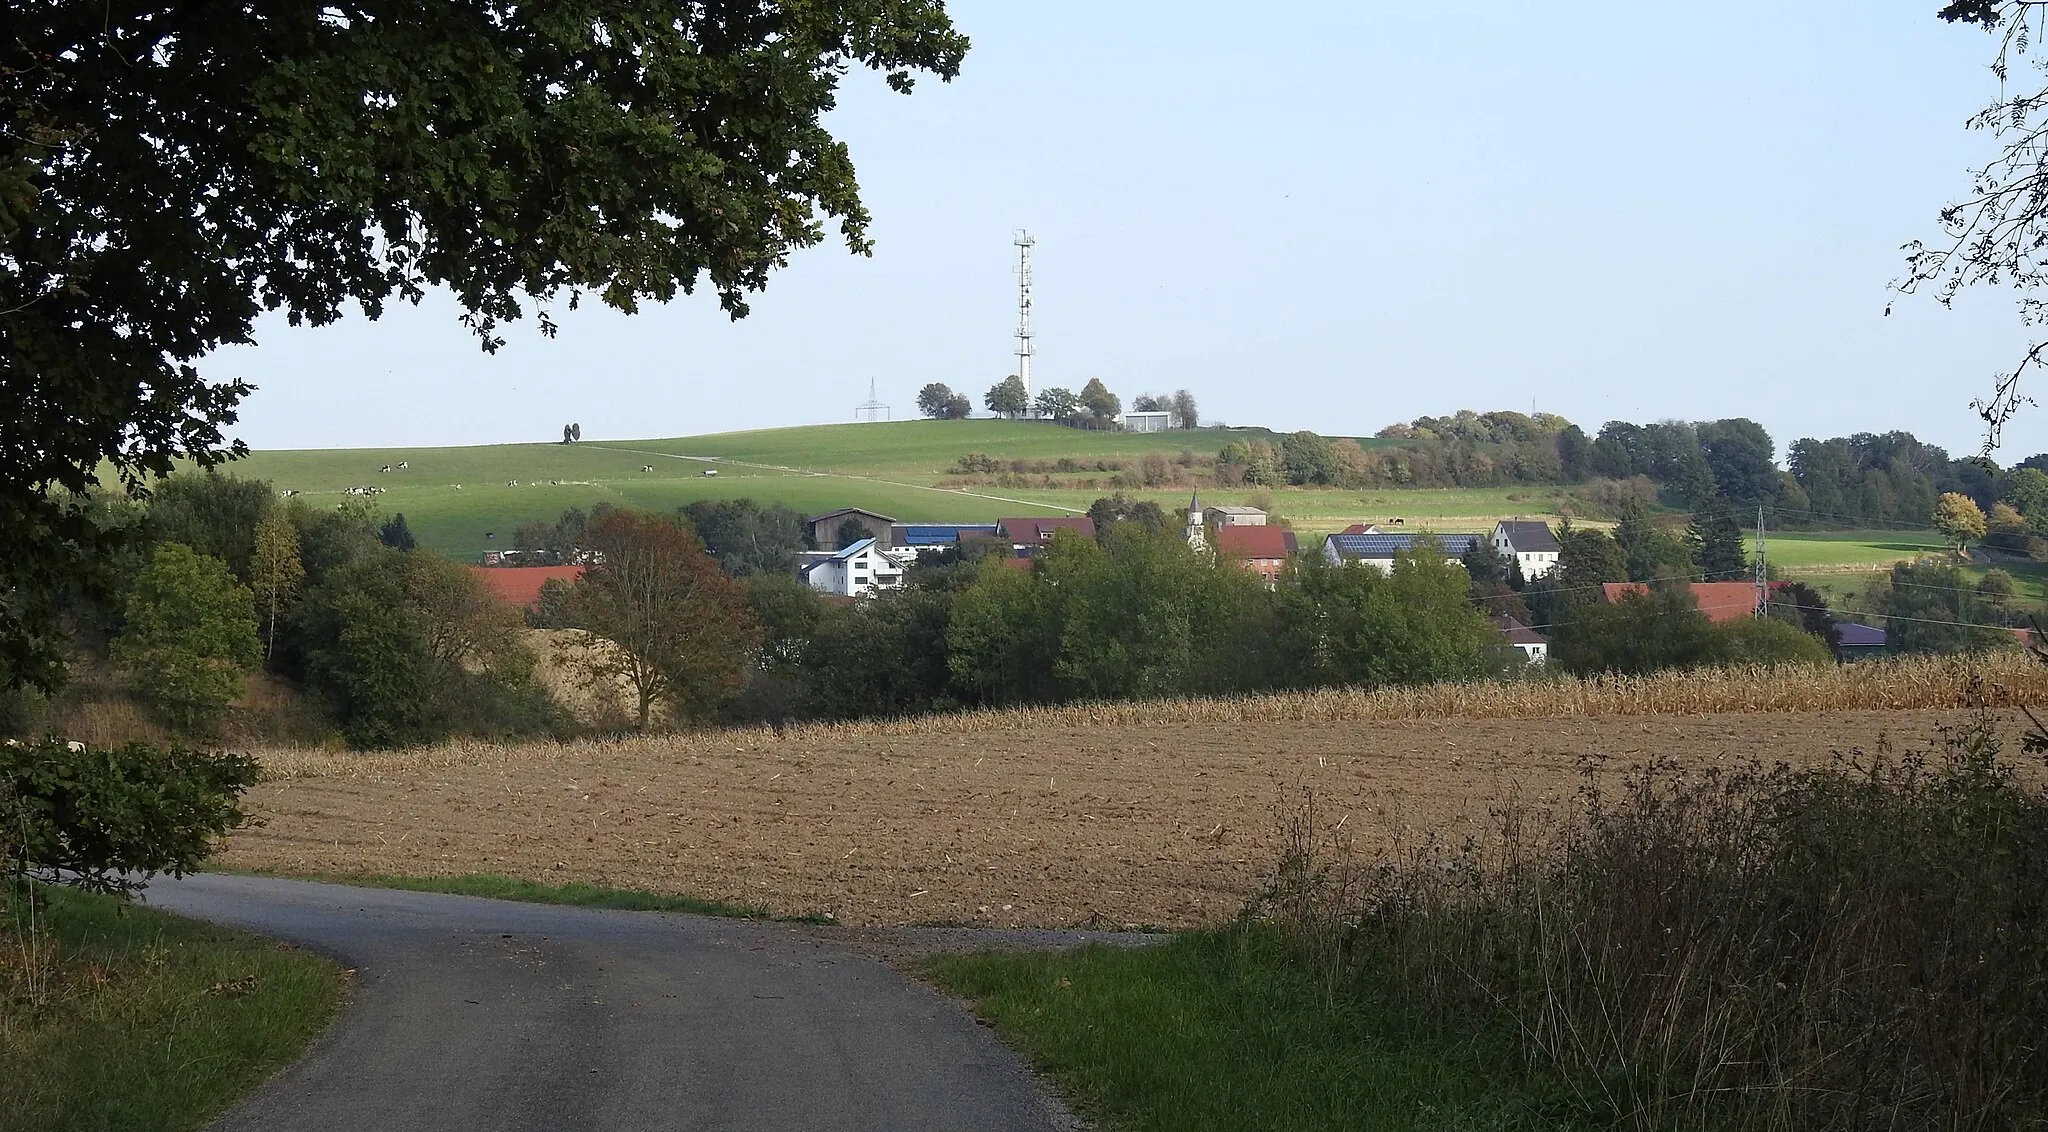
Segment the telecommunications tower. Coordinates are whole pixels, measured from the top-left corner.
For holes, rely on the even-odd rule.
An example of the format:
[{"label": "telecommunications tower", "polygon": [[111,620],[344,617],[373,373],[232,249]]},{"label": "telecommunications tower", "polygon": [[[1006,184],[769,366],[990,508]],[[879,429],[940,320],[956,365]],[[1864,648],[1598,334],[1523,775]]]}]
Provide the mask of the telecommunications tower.
[{"label": "telecommunications tower", "polygon": [[1018,325],[1016,333],[1017,375],[1021,381],[1028,402],[1032,392],[1031,364],[1033,353],[1033,333],[1031,325],[1032,297],[1031,255],[1035,242],[1028,232],[1021,229],[1016,232],[1015,244],[1019,251],[1018,281],[1019,285],[1019,302]]}]

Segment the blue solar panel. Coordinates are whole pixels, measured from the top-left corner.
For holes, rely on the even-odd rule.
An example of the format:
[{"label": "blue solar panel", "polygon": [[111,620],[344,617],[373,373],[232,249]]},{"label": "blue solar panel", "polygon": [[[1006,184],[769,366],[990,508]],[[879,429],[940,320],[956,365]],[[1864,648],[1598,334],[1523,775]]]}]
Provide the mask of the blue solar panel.
[{"label": "blue solar panel", "polygon": [[1403,534],[1383,534],[1341,535],[1330,536],[1339,554],[1345,557],[1381,559],[1389,559],[1399,552],[1411,550],[1418,538],[1433,537],[1444,551],[1447,557],[1462,557],[1476,541],[1483,541],[1485,536],[1470,534],[1441,534],[1430,536]]},{"label": "blue solar panel", "polygon": [[900,528],[899,544],[910,546],[929,546],[950,545],[965,537],[997,534],[997,527],[992,524],[966,524],[962,525],[906,525]]}]

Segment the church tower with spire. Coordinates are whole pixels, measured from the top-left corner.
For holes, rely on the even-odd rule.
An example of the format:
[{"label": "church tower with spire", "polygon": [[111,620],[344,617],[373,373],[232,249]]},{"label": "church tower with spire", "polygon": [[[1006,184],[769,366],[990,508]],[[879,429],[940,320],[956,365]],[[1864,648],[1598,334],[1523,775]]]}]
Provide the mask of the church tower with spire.
[{"label": "church tower with spire", "polygon": [[1192,496],[1186,520],[1185,536],[1189,546],[1198,551],[1206,551],[1208,547],[1202,507],[1199,501],[1199,494],[1197,490]]}]

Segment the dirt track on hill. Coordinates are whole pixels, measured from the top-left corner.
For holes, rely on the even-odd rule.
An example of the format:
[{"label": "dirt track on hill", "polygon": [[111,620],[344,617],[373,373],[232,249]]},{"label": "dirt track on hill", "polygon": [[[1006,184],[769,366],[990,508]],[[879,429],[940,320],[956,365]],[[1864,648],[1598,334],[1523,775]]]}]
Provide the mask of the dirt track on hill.
[{"label": "dirt track on hill", "polygon": [[[578,881],[761,904],[780,914],[828,912],[848,924],[952,923],[1007,926],[1193,926],[1229,918],[1262,883],[1280,850],[1282,806],[1312,788],[1325,823],[1353,834],[1361,850],[1419,838],[1427,830],[1484,828],[1487,807],[1511,796],[1537,805],[1569,802],[1584,756],[1606,756],[1616,768],[1659,754],[1724,766],[1751,757],[1807,764],[1887,736],[1899,748],[1926,746],[1939,724],[1963,722],[1965,712],[1898,711],[1323,725],[1256,723],[1051,729],[967,735],[731,735],[727,741],[651,739],[555,746],[480,748],[379,759],[258,786],[249,799],[262,824],[232,837],[222,863],[284,872],[427,875],[490,872],[555,883]],[[2009,750],[2017,750],[2015,713],[2004,712]]]}]

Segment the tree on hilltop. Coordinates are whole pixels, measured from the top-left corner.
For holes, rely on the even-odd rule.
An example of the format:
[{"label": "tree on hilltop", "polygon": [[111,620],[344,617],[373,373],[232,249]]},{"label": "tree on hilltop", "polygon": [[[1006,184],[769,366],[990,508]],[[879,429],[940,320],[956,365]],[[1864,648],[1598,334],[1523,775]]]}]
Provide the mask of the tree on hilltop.
[{"label": "tree on hilltop", "polygon": [[1080,406],[1088,411],[1097,421],[1113,421],[1121,414],[1121,400],[1110,392],[1099,378],[1091,378],[1079,393],[1078,399]]},{"label": "tree on hilltop", "polygon": [[1042,418],[1063,422],[1074,416],[1080,407],[1080,399],[1070,390],[1058,387],[1043,389],[1033,402],[1032,411]]},{"label": "tree on hilltop", "polygon": [[1030,399],[1021,378],[1016,375],[1010,375],[989,389],[984,400],[986,408],[1000,416],[1009,419],[1021,418],[1030,408]]},{"label": "tree on hilltop", "polygon": [[552,335],[551,308],[593,297],[626,313],[707,286],[733,318],[795,250],[817,245],[834,219],[851,251],[868,251],[868,222],[848,150],[825,125],[847,69],[865,65],[906,93],[920,72],[951,79],[968,47],[939,0],[863,4],[699,5],[666,0],[573,7],[537,3],[106,5],[30,0],[7,8],[0,139],[0,387],[9,406],[9,442],[0,453],[0,506],[10,537],[0,579],[0,683],[52,686],[61,672],[58,578],[102,592],[112,587],[110,551],[133,535],[105,528],[75,499],[109,480],[137,495],[184,460],[205,468],[247,452],[226,434],[250,386],[203,375],[200,362],[224,345],[251,342],[260,313],[275,311],[292,324],[327,325],[353,305],[375,320],[393,300],[418,303],[432,287],[451,292],[486,350],[503,345],[502,326],[529,313]]},{"label": "tree on hilltop", "polygon": [[1198,406],[1194,395],[1186,389],[1180,389],[1172,396],[1170,408],[1175,426],[1184,429],[1193,429],[1199,427],[1199,419]]},{"label": "tree on hilltop", "polygon": [[920,410],[926,417],[945,420],[966,419],[971,413],[971,403],[965,395],[957,393],[944,383],[929,383],[921,389],[917,397],[917,403]]}]

